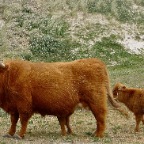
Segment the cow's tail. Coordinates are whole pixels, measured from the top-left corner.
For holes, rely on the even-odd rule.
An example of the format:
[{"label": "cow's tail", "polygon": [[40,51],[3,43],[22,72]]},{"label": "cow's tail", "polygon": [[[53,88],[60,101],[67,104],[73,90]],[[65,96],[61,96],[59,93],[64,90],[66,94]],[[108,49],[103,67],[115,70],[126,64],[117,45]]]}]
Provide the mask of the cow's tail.
[{"label": "cow's tail", "polygon": [[117,109],[115,110],[117,110],[128,118],[129,117],[127,112],[123,109],[119,103],[114,99],[110,85],[110,81],[108,78],[108,81],[106,83],[106,87],[107,91],[108,99],[113,107]]},{"label": "cow's tail", "polygon": [[120,105],[114,98],[109,84],[108,83],[106,87],[107,91],[108,99],[112,105],[112,106],[116,108],[120,108],[121,106]]}]

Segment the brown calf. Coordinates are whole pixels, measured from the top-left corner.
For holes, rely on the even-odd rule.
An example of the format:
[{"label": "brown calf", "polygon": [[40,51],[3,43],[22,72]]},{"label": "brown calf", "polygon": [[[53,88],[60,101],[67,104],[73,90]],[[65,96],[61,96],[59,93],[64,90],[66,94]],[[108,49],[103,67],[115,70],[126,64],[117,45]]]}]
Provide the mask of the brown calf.
[{"label": "brown calf", "polygon": [[139,130],[139,125],[141,121],[142,121],[144,125],[144,117],[143,119],[144,111],[144,89],[132,88],[128,88],[124,85],[120,83],[119,83],[115,84],[115,85],[113,89],[113,93],[114,97],[118,99],[118,100],[126,105],[129,109],[131,111],[134,113],[136,120],[136,124],[135,131],[138,132]]},{"label": "brown calf", "polygon": [[43,116],[48,115],[52,115],[57,116],[61,127],[62,135],[66,134],[65,126],[67,126],[68,132],[69,133],[73,132],[72,131],[69,124],[69,118],[74,111],[76,106],[80,103],[86,104],[92,112],[95,117],[97,121],[97,129],[94,136],[102,137],[104,133],[105,128],[105,124],[107,109],[107,94],[110,101],[114,107],[118,107],[117,101],[114,101],[110,87],[109,78],[106,67],[104,63],[98,59],[92,58],[94,59],[83,59],[70,62],[42,63],[44,62],[36,63],[27,61],[17,60],[11,60],[0,64],[0,107],[11,115],[11,123],[12,123],[7,136],[14,136],[16,130],[16,126],[18,119],[20,119],[21,125],[21,129],[19,133],[19,137],[23,138],[26,131],[27,125],[30,118],[34,113],[38,113]]}]

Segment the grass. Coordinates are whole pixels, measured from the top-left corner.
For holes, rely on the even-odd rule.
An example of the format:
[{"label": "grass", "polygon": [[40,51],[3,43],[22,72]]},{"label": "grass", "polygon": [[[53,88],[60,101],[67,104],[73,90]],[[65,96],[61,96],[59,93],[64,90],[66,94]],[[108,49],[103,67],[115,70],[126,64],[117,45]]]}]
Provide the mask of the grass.
[{"label": "grass", "polygon": [[[141,123],[140,126],[140,132],[136,133],[134,131],[135,125],[135,121],[134,116],[130,111],[129,112],[126,107],[122,105],[124,109],[128,111],[129,117],[128,119],[126,118],[117,111],[113,109],[110,105],[108,105],[107,126],[105,133],[105,137],[101,139],[92,136],[93,132],[94,132],[96,127],[96,123],[94,117],[90,111],[83,109],[77,109],[71,117],[70,119],[70,123],[72,127],[74,133],[71,135],[64,136],[64,137],[60,135],[60,127],[57,118],[52,116],[41,117],[40,115],[36,114],[30,119],[25,139],[21,140],[9,139],[0,137],[1,144],[2,143],[8,143],[15,144],[13,143],[23,144],[27,143],[31,144],[32,143],[36,144],[43,143],[94,143],[113,144],[126,143],[124,144],[132,143],[136,144],[140,144],[144,143],[143,140],[144,131],[144,127]],[[110,66],[108,67],[110,75],[111,80],[111,84],[112,86],[118,81],[132,87],[143,87],[144,81],[143,83],[143,78],[144,68],[143,63],[137,63],[137,65],[133,65],[132,67],[128,67],[128,68],[120,66]],[[0,132],[1,136],[5,134],[9,128],[10,124],[10,120],[9,115],[5,114],[1,109],[0,114],[0,127],[3,131]],[[19,131],[20,127],[20,123],[19,122],[17,128]]]},{"label": "grass", "polygon": [[[14,144],[15,143],[21,144],[30,143],[38,144],[41,143],[94,143],[113,144],[126,143],[124,144],[132,143],[137,144],[141,144],[143,143],[144,127],[141,123],[140,128],[141,131],[137,133],[134,132],[135,122],[134,115],[130,112],[128,111],[130,117],[131,118],[127,119],[118,112],[115,110],[110,106],[108,106],[107,126],[105,133],[105,137],[101,139],[92,136],[93,132],[94,132],[96,127],[96,123],[94,118],[91,112],[83,109],[79,109],[75,111],[75,112],[71,117],[70,123],[72,127],[74,133],[72,135],[68,135],[63,137],[60,134],[60,127],[56,118],[56,117],[51,116],[47,116],[43,118],[39,115],[37,114],[32,117],[29,122],[25,139],[22,140],[8,139],[0,137],[0,142],[5,144],[8,143]],[[127,85],[128,86],[134,87],[138,87],[142,88],[144,84],[143,80],[144,66],[143,61],[136,60],[134,64],[132,65],[127,64],[127,66],[125,65],[120,65],[108,66],[112,86],[117,82],[121,82]],[[10,124],[10,120],[9,115],[5,114],[1,109],[0,114],[0,127],[3,131],[0,132],[1,136],[5,134],[9,128]],[[18,123],[18,126],[17,128],[19,131],[20,127],[20,123]],[[126,110],[128,109],[123,106]]]},{"label": "grass", "polygon": [[121,82],[131,87],[144,88],[144,83],[143,78],[144,68],[143,64],[140,63],[134,66],[128,67],[130,68],[119,67],[115,66],[117,67],[111,67],[110,69],[111,73],[110,73],[112,84],[116,83],[117,82]]},{"label": "grass", "polygon": [[[4,143],[4,144],[8,143],[15,144],[15,143],[22,144],[29,143],[27,144],[35,143],[33,144],[46,143],[94,143],[113,144],[126,143],[124,144],[132,143],[137,144],[141,144],[143,143],[144,127],[141,123],[140,128],[141,131],[137,133],[134,132],[135,122],[134,115],[130,112],[128,111],[130,117],[127,119],[109,105],[108,106],[107,127],[105,133],[105,137],[101,139],[92,136],[93,132],[94,132],[96,127],[96,123],[94,117],[91,112],[87,110],[81,109],[76,110],[74,114],[71,116],[70,123],[72,127],[74,133],[71,135],[64,136],[64,137],[60,135],[60,127],[57,118],[52,116],[41,117],[40,115],[36,114],[30,119],[26,134],[25,139],[21,140],[17,140],[13,139],[5,138],[0,137],[0,143]],[[137,64],[137,68],[136,66],[129,68],[123,68],[118,66],[108,67],[110,74],[111,82],[112,86],[117,82],[119,81],[129,86],[139,87],[143,87],[143,76],[144,68],[141,64]],[[0,133],[1,136],[5,134],[8,130],[10,125],[10,120],[9,115],[5,114],[1,109],[0,111],[0,129],[2,130]],[[18,123],[17,130],[21,129],[20,128],[20,123]],[[123,106],[126,110],[128,109]]]},{"label": "grass", "polygon": [[[127,119],[121,115],[116,111],[109,107],[109,112],[107,118],[107,127],[105,133],[105,137],[101,139],[92,136],[96,126],[94,118],[90,111],[84,110],[76,110],[74,114],[71,117],[71,125],[74,133],[71,135],[64,136],[64,137],[60,135],[60,127],[56,118],[56,117],[51,116],[47,116],[43,118],[42,117],[38,115],[34,115],[31,119],[28,126],[27,133],[24,140],[19,140],[4,138],[0,137],[1,144],[2,143],[8,143],[10,142],[12,144],[16,143],[20,144],[29,143],[36,143],[34,144],[43,143],[95,143],[93,142],[101,143],[105,143],[110,144],[115,143],[117,144],[121,142],[130,143],[143,143],[143,139],[144,129],[141,124],[141,132],[137,133],[134,133],[135,121],[132,114],[130,113],[129,112],[130,117],[131,118]],[[0,134],[2,135],[6,133],[6,131],[9,127],[10,124],[8,120],[8,116],[7,115],[3,115],[1,119],[1,129],[3,129]],[[18,131],[20,125],[18,123]]]}]

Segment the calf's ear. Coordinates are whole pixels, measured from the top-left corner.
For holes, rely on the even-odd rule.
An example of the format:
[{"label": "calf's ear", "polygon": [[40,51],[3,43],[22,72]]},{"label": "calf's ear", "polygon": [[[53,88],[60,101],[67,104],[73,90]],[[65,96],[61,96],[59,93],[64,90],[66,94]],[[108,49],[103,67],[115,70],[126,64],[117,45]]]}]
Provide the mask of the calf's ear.
[{"label": "calf's ear", "polygon": [[126,89],[126,86],[120,86],[118,89],[118,90],[122,90]]}]

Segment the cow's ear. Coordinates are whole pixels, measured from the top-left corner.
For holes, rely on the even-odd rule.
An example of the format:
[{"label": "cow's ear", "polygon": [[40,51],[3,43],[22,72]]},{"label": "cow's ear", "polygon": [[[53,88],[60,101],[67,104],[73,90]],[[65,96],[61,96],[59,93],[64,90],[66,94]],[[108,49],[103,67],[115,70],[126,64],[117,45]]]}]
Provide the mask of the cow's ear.
[{"label": "cow's ear", "polygon": [[8,65],[3,64],[5,63],[0,63],[0,71],[3,71],[8,69]]}]

